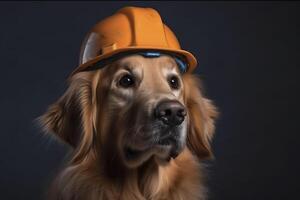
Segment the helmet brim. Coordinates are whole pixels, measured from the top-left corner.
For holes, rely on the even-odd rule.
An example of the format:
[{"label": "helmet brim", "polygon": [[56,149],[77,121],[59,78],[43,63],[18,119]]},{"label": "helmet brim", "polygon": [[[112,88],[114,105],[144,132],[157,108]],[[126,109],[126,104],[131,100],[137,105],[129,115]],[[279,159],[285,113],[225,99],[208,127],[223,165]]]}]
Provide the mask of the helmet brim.
[{"label": "helmet brim", "polygon": [[166,54],[176,55],[180,56],[184,58],[187,64],[187,68],[186,73],[190,73],[196,68],[197,64],[197,60],[193,54],[187,51],[179,49],[161,48],[145,46],[141,46],[137,47],[135,46],[131,46],[133,47],[128,47],[120,48],[110,52],[97,56],[89,61],[78,66],[71,74],[71,76],[79,72],[86,71],[90,71],[92,66],[101,61],[115,56],[124,53],[131,53],[148,50],[152,50],[164,52]]}]

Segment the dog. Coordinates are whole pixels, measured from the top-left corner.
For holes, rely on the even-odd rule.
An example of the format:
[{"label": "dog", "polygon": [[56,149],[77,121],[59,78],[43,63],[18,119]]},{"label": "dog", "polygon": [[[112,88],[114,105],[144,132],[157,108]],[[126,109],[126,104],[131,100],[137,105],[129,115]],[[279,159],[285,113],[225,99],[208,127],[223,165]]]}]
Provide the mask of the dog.
[{"label": "dog", "polygon": [[136,54],[132,54],[119,59],[98,70],[86,71],[74,74],[69,80],[69,86],[65,93],[53,104],[48,109],[45,114],[39,117],[45,131],[51,133],[74,149],[71,159],[54,181],[48,195],[48,199],[71,200],[106,200],[110,199],[133,200],[200,200],[206,199],[206,189],[204,185],[204,177],[201,160],[212,157],[210,142],[213,136],[218,112],[212,101],[203,96],[200,80],[197,76],[190,73],[181,73],[173,56],[165,55],[155,58],[149,58]]}]

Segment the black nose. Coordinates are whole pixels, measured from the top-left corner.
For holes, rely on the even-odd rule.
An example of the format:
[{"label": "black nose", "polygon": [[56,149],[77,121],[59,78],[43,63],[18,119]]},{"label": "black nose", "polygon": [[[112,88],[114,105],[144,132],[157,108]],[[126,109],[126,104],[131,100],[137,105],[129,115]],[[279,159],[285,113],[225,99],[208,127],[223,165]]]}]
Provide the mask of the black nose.
[{"label": "black nose", "polygon": [[155,110],[155,117],[160,120],[165,124],[171,126],[177,126],[181,124],[183,122],[186,115],[186,111],[183,105],[177,101],[173,100],[167,100],[160,102],[157,106]]}]

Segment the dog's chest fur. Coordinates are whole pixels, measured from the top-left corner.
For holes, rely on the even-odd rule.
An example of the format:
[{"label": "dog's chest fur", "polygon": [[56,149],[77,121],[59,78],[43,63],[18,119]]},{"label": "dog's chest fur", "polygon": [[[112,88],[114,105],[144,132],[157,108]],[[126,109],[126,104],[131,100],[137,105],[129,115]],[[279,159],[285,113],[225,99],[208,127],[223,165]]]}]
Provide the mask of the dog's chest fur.
[{"label": "dog's chest fur", "polygon": [[201,169],[198,162],[194,158],[188,150],[187,150],[174,160],[171,160],[169,164],[164,166],[160,166],[150,165],[142,169],[130,172],[122,177],[120,177],[118,182],[118,177],[114,180],[108,180],[105,176],[105,172],[99,173],[99,167],[90,165],[85,167],[81,166],[68,167],[58,178],[53,185],[53,194],[58,195],[54,197],[52,195],[50,199],[79,200],[161,200],[205,200],[205,189],[202,182],[203,178],[201,173]]}]

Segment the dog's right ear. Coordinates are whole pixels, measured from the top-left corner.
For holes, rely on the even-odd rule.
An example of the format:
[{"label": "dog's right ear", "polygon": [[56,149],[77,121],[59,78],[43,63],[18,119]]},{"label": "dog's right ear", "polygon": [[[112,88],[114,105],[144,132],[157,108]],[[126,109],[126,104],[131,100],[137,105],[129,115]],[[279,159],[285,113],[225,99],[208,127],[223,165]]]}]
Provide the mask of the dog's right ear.
[{"label": "dog's right ear", "polygon": [[89,139],[85,137],[92,137],[93,125],[93,105],[95,101],[94,92],[96,90],[95,85],[93,82],[97,73],[87,72],[81,72],[71,77],[69,87],[62,97],[49,107],[45,114],[38,119],[42,126],[45,131],[54,133],[60,139],[66,143],[74,147],[78,146],[80,140]]},{"label": "dog's right ear", "polygon": [[188,132],[187,137],[187,145],[190,150],[197,156],[199,160],[205,159],[213,157],[210,142],[213,136],[215,128],[215,121],[218,115],[218,112],[212,101],[206,98],[202,95],[201,88],[200,79],[194,75],[190,74],[184,74],[183,78],[185,89],[185,100],[188,112],[189,120]]}]

